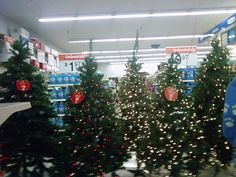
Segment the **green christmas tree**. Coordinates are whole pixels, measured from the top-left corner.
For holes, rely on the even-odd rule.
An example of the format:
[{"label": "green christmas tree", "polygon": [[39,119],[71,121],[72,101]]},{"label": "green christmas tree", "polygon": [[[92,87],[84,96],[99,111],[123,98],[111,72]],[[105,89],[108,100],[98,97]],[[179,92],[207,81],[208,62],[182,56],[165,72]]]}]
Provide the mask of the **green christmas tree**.
[{"label": "green christmas tree", "polygon": [[140,170],[141,164],[148,158],[144,154],[146,147],[145,140],[148,135],[149,119],[152,111],[150,106],[151,104],[151,96],[147,89],[145,85],[145,79],[141,72],[140,73],[141,67],[141,63],[137,63],[138,59],[134,53],[132,58],[129,59],[126,65],[126,73],[122,79],[119,85],[118,98],[118,105],[120,112],[122,118],[123,118],[124,122],[123,129],[124,127],[126,141],[129,143],[129,148],[128,150],[136,153],[137,163],[138,170],[134,173],[141,173],[141,168]]},{"label": "green christmas tree", "polygon": [[[26,46],[19,41],[15,41],[11,48],[12,56],[8,61],[2,64],[6,67],[6,71],[0,75],[0,83],[2,87],[6,88],[6,92],[4,93],[2,102],[23,102],[27,101],[31,102],[32,108],[24,111],[17,112],[10,116],[6,122],[0,127],[0,145],[1,143],[0,153],[5,160],[1,162],[1,170],[3,170],[11,177],[40,177],[44,174],[50,175],[57,172],[52,169],[57,150],[56,145],[56,140],[54,134],[54,128],[50,123],[49,119],[55,116],[49,101],[49,96],[47,92],[47,87],[44,82],[44,78],[41,74],[37,73],[37,69],[29,63],[30,53]],[[29,90],[22,91],[17,89],[16,84],[18,80],[24,80],[30,83],[31,86]]]},{"label": "green christmas tree", "polygon": [[227,140],[223,137],[221,129],[223,111],[224,107],[224,101],[226,90],[230,80],[229,77],[229,70],[228,59],[229,53],[226,48],[221,46],[219,41],[217,39],[211,43],[213,49],[210,54],[207,55],[198,69],[198,72],[196,80],[196,85],[193,91],[193,95],[195,100],[194,103],[196,115],[202,126],[204,134],[206,146],[204,146],[208,153],[204,154],[205,160],[212,166],[216,168],[216,172],[218,172],[219,168],[226,165],[230,162],[232,155],[232,148]]},{"label": "green christmas tree", "polygon": [[[126,161],[129,157],[127,153],[127,148],[124,142],[123,134],[120,129],[120,124],[115,109],[115,101],[114,96],[111,91],[105,87],[102,81],[103,76],[97,73],[97,63],[94,62],[94,58],[90,56],[86,58],[84,62],[78,70],[80,72],[81,84],[73,88],[71,94],[72,99],[74,94],[79,92],[79,97],[82,102],[77,104],[72,103],[73,99],[68,101],[66,118],[65,119],[66,124],[65,137],[66,138],[62,143],[67,146],[68,155],[65,165],[67,173],[67,176],[86,177],[93,177],[101,175],[105,173],[113,172],[113,176],[115,175],[115,171],[121,167],[124,161]],[[84,95],[84,100],[81,99]]]},{"label": "green christmas tree", "polygon": [[169,171],[171,177],[180,177],[184,172],[188,176],[193,176],[197,174],[199,169],[197,156],[196,156],[201,139],[201,132],[195,116],[190,116],[189,111],[191,104],[190,100],[184,92],[186,88],[181,78],[181,73],[178,68],[178,64],[181,59],[179,54],[173,53],[165,68],[157,77],[158,82],[157,93],[153,95],[153,108],[154,106],[153,116],[149,131],[150,135],[147,140],[148,144],[147,149],[145,152],[149,160],[146,161],[146,168],[151,171],[154,171],[163,167]]}]

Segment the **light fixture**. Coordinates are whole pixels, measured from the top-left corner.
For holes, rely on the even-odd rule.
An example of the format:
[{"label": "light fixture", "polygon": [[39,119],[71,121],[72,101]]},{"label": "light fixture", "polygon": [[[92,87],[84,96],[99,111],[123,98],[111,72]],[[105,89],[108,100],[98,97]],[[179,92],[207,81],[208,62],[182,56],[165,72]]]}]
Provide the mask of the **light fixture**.
[{"label": "light fixture", "polygon": [[[116,62],[127,62],[128,60],[128,58],[123,58],[125,59],[98,59],[100,60],[96,59],[96,62],[101,63]],[[152,61],[154,62],[161,61],[166,61],[166,58],[160,57],[153,57],[151,58],[141,58],[137,60],[139,61],[143,61],[141,62],[146,61],[144,62],[148,61]]]},{"label": "light fixture", "polygon": [[[132,50],[111,50],[109,51],[90,51],[92,52],[88,51],[84,51],[81,53],[86,54],[91,54],[89,53],[94,54],[102,54],[117,53],[131,53],[134,51]],[[160,51],[164,51],[167,49],[163,48],[158,48],[160,49],[139,49],[138,52],[151,52]]]},{"label": "light fixture", "polygon": [[[126,58],[134,56],[132,55],[119,55],[121,56],[113,55],[115,56],[111,55],[113,56],[95,56],[95,59],[103,59],[118,58]],[[163,53],[158,53],[156,54],[139,54],[135,56],[138,57],[144,57],[159,56],[164,56],[167,54]]]},{"label": "light fixture", "polygon": [[[181,39],[187,39],[200,38],[211,37],[215,35],[213,34],[208,34],[202,35],[197,34],[193,35],[187,35],[171,36],[167,36],[151,37],[141,37],[137,40],[142,41],[159,40],[164,40]],[[96,43],[109,42],[121,42],[134,41],[137,39],[135,38],[113,38],[109,39],[96,39],[92,40],[92,42]],[[74,40],[67,42],[71,44],[78,43],[89,43],[90,41],[91,40]]]},{"label": "light fixture", "polygon": [[[132,50],[110,50],[106,51],[83,51],[82,54],[107,54],[122,53],[131,53],[134,51]],[[163,48],[159,48],[157,49],[139,49],[138,52],[149,52],[164,51],[167,49]],[[212,49],[212,47],[210,46],[198,46],[197,49],[200,50],[205,50]],[[174,48],[189,47],[195,47],[193,46],[171,46],[167,48]],[[227,48],[230,49],[234,48],[234,46],[232,45],[228,45]]]},{"label": "light fixture", "polygon": [[223,14],[229,14],[236,13],[236,9],[205,9],[196,11],[191,11],[185,10],[187,11],[168,12],[145,13],[129,14],[125,14],[105,15],[101,15],[79,16],[61,17],[43,18],[39,18],[38,21],[41,22],[54,22],[73,21],[82,21],[101,20],[120,19],[128,19],[139,18],[158,17],[171,17],[190,16],[210,15]]}]

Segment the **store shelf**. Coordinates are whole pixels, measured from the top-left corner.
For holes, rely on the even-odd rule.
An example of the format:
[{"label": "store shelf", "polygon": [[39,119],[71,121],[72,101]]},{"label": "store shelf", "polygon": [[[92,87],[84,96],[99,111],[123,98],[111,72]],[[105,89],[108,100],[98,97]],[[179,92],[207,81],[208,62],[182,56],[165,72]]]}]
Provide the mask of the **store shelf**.
[{"label": "store shelf", "polygon": [[16,112],[24,110],[31,108],[31,106],[30,102],[20,102],[16,103],[0,103],[0,113],[1,111],[0,118],[0,125],[11,115]]},{"label": "store shelf", "polygon": [[57,114],[58,117],[64,117],[66,115],[64,114]]},{"label": "store shelf", "polygon": [[49,84],[48,87],[63,87],[64,85],[64,87],[68,86],[79,85],[77,84]]},{"label": "store shelf", "polygon": [[50,99],[51,102],[57,102],[66,101],[66,99]]},{"label": "store shelf", "polygon": [[184,80],[181,82],[195,82],[195,80]]}]

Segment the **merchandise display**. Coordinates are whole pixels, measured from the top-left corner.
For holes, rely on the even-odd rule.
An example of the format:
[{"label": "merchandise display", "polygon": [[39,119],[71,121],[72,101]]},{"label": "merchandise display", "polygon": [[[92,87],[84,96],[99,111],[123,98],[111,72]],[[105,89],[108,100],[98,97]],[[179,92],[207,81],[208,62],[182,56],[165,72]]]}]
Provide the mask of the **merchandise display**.
[{"label": "merchandise display", "polygon": [[0,177],[212,177],[236,177],[236,0],[221,1],[209,0],[203,2],[178,0],[174,1],[153,0],[139,1],[130,0],[122,1],[112,1],[108,0],[91,2],[79,0],[64,1],[32,0],[2,0],[0,8]]},{"label": "merchandise display", "polygon": [[141,68],[141,64],[137,63],[138,59],[133,53],[133,57],[129,59],[126,66],[126,73],[124,77],[121,81],[119,90],[118,91],[118,107],[120,111],[121,116],[124,122],[123,127],[123,131],[125,131],[125,139],[129,145],[128,151],[133,151],[136,153],[137,163],[137,170],[134,175],[139,175],[143,173],[141,169],[141,165],[148,160],[144,153],[146,148],[147,148],[148,144],[146,144],[146,139],[148,139],[149,133],[149,128],[151,119],[151,95],[148,91],[145,84],[145,80],[141,72],[140,73]]},{"label": "merchandise display", "polygon": [[[198,174],[200,169],[199,166],[201,159],[196,159],[196,157],[201,158],[196,151],[198,149],[202,134],[201,128],[197,121],[196,116],[190,114],[189,110],[192,106],[191,99],[186,96],[184,81],[182,81],[183,72],[178,69],[179,59],[173,54],[162,72],[157,75],[158,78],[157,91],[153,96],[152,105],[153,108],[152,113],[152,123],[147,131],[149,132],[149,137],[146,139],[148,146],[144,152],[145,156],[149,158],[145,162],[146,168],[150,171],[161,168],[163,165],[168,170],[170,176],[180,176],[184,172],[188,176],[193,176]],[[195,164],[195,168],[191,169],[193,164]]]},{"label": "merchandise display", "polygon": [[202,143],[207,145],[200,147],[208,153],[203,156],[206,162],[211,161],[211,165],[216,169],[229,164],[232,159],[232,147],[228,140],[223,137],[222,128],[222,121],[224,106],[224,101],[227,87],[230,81],[230,68],[228,63],[229,59],[228,56],[229,52],[227,48],[221,46],[219,40],[216,40],[211,43],[213,50],[207,56],[199,67],[197,73],[195,86],[193,89],[192,95],[194,98],[194,111],[197,117],[200,122],[203,129],[203,134],[204,138]]},{"label": "merchandise display", "polygon": [[64,85],[69,84],[80,84],[80,78],[79,74],[75,73],[65,73],[61,74],[50,74],[49,77],[49,85],[55,85],[66,84]]},{"label": "merchandise display", "polygon": [[195,85],[195,80],[197,69],[195,68],[183,68],[179,69],[181,73],[182,83],[183,81],[186,87],[185,92],[185,94],[190,95],[192,92],[192,90]]},{"label": "merchandise display", "polygon": [[70,87],[74,85],[80,85],[80,75],[77,73],[61,73],[59,74],[51,74],[48,76],[49,84],[48,86],[51,97],[50,101],[52,102],[53,109],[57,115],[57,117],[52,119],[51,121],[53,124],[58,126],[62,128],[64,127],[64,122],[63,117],[65,116],[66,108],[65,103],[67,99],[70,99]]},{"label": "merchandise display", "polygon": [[66,106],[67,108],[65,118],[66,129],[65,130],[63,139],[61,143],[66,147],[62,156],[61,168],[65,168],[65,173],[67,177],[80,176],[78,177],[93,176],[103,176],[103,173],[107,173],[111,172],[114,177],[116,172],[129,157],[127,150],[126,144],[123,139],[123,133],[120,127],[122,121],[118,119],[118,116],[115,110],[115,99],[110,89],[106,89],[103,84],[102,79],[103,75],[97,73],[97,63],[94,62],[94,58],[90,56],[86,58],[85,62],[78,69],[80,73],[81,83],[80,85],[76,85],[72,88],[71,95],[71,99],[66,102]]},{"label": "merchandise display", "polygon": [[[0,145],[1,143],[0,154],[1,157],[9,157],[2,161],[1,162],[1,169],[11,176],[40,176],[44,173],[50,175],[58,174],[57,172],[47,165],[48,163],[55,164],[55,159],[59,150],[57,146],[58,141],[57,138],[57,128],[50,124],[50,121],[55,115],[49,100],[49,96],[47,92],[47,86],[41,73],[37,73],[38,69],[32,65],[26,62],[30,57],[30,53],[26,46],[19,41],[15,41],[12,47],[12,57],[3,65],[6,67],[6,71],[0,74],[0,82],[3,87],[7,88],[4,93],[2,102],[6,103],[9,102],[30,102],[32,107],[26,110],[16,112],[9,117],[0,127]],[[32,166],[36,167],[34,169],[30,170]]]}]

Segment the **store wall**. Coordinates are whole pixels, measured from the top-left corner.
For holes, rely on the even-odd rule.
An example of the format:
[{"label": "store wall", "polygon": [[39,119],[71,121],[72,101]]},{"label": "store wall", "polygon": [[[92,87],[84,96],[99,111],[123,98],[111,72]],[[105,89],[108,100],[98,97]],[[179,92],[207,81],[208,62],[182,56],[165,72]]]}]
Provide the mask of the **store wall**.
[{"label": "store wall", "polygon": [[20,27],[19,26],[6,17],[0,14],[0,33],[2,33],[13,37],[14,38],[18,38],[18,34],[16,33],[16,29]]},{"label": "store wall", "polygon": [[[19,26],[19,25],[15,23],[5,16],[4,17],[1,13],[0,16],[0,33],[2,33],[12,37],[16,39],[19,39],[19,34],[18,30],[21,28],[25,28],[23,26]],[[43,42],[43,43],[56,50],[60,52],[65,52],[61,49],[60,49],[57,47],[49,43],[43,39],[43,38],[31,31],[29,31],[30,35],[30,37],[34,37],[38,39]]]},{"label": "store wall", "polygon": [[[110,63],[103,64],[99,63],[98,66],[98,71],[103,73],[105,78],[114,77],[122,77],[125,73],[125,64],[108,64]],[[141,71],[144,72],[148,72],[146,73],[152,74],[156,72],[157,70],[157,65],[161,64],[157,62],[155,63],[147,63],[142,65],[142,67]]]}]

